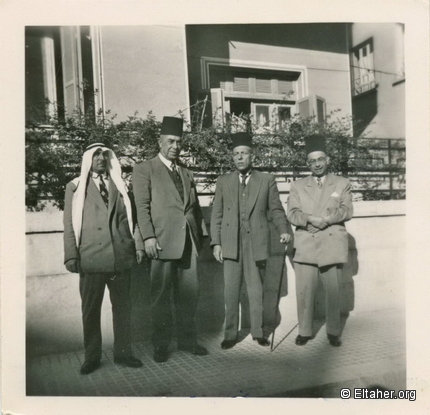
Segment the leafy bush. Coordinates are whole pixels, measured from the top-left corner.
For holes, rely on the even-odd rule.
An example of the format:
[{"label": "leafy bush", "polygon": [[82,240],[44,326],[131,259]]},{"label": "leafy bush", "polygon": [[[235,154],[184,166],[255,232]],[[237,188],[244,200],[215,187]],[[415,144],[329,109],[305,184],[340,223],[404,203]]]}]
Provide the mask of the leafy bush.
[{"label": "leafy bush", "polygon": [[[151,112],[143,119],[136,113],[125,121],[116,123],[115,116],[108,111],[100,111],[96,117],[79,113],[62,120],[56,115],[44,121],[44,125],[29,122],[26,129],[26,205],[29,210],[42,210],[50,199],[57,208],[63,209],[65,187],[68,182],[78,175],[83,151],[88,144],[95,142],[103,142],[115,151],[123,167],[124,178],[129,181],[134,164],[154,157],[158,152],[158,139],[160,132],[160,124]],[[294,117],[284,122],[282,128],[276,130],[252,125],[252,120],[247,120],[247,125],[254,133],[254,166],[261,170],[271,172],[286,172],[294,177],[307,170],[305,166],[304,137],[317,133],[326,136],[327,151],[331,158],[330,168],[334,173],[348,176],[372,164],[368,149],[355,138],[351,137],[352,119],[348,117],[337,118],[335,112],[328,116],[325,123],[318,124],[312,119],[303,119]],[[206,128],[189,124],[183,139],[184,149],[183,163],[195,171],[204,174],[205,184],[210,187],[218,176],[233,169],[230,144],[230,132],[243,127],[243,120],[239,120],[239,126],[233,121],[225,123],[214,120],[214,126]],[[364,188],[369,189],[373,186],[363,183]],[[386,198],[386,193],[380,197]]]}]

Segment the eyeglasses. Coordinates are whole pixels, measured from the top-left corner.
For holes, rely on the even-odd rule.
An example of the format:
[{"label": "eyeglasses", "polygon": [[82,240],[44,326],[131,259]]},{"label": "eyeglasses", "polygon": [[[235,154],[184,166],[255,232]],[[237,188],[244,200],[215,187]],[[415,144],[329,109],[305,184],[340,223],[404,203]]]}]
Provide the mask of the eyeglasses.
[{"label": "eyeglasses", "polygon": [[321,158],[309,160],[308,163],[310,165],[314,165],[318,163],[321,163],[327,160],[326,159],[325,157],[319,157]]}]

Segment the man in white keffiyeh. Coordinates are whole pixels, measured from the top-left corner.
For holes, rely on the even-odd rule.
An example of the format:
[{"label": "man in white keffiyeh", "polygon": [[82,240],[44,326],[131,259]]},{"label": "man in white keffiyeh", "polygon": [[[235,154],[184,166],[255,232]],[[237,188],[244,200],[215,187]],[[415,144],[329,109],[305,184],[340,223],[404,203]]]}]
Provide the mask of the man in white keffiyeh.
[{"label": "man in white keffiyeh", "polygon": [[100,317],[105,285],[109,288],[113,314],[114,344],[114,362],[131,367],[141,367],[143,362],[132,356],[130,328],[131,324],[130,277],[132,268],[136,261],[136,252],[133,232],[132,205],[124,182],[121,175],[121,167],[115,154],[102,143],[94,143],[87,147],[83,155],[80,176],[69,183],[66,188],[64,218],[64,235],[65,265],[68,271],[80,274],[80,290],[82,305],[85,352],[85,361],[81,368],[81,374],[89,374],[100,366],[102,350]]}]

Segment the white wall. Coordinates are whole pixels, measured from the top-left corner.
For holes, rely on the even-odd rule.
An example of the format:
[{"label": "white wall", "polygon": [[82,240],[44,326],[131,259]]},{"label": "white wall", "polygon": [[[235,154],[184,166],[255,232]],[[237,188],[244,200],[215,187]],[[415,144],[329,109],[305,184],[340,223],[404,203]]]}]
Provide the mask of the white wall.
[{"label": "white wall", "polygon": [[[352,236],[350,247],[350,262],[344,269],[342,310],[352,314],[364,311],[373,311],[394,308],[403,310],[405,306],[405,201],[388,201],[384,202],[355,202],[355,216],[347,225],[348,233]],[[41,353],[57,350],[69,350],[82,348],[82,335],[78,275],[66,272],[63,265],[63,254],[62,233],[36,233],[27,235],[27,277],[26,292],[28,353]],[[222,322],[223,302],[223,284],[222,269],[213,258],[207,245],[202,257],[201,269],[204,276],[201,288],[201,307],[199,324],[205,329],[220,330]],[[135,270],[132,280],[133,287],[132,291],[134,310],[132,318],[135,338],[140,339],[148,335],[149,315],[148,289],[149,285],[148,270],[142,267]],[[27,213],[27,232],[54,230],[62,230],[62,212],[54,213]],[[294,272],[288,262],[288,275],[289,295],[282,299],[284,312],[289,314],[284,320],[294,322],[295,316]],[[112,343],[112,331],[110,305],[106,298],[103,306],[102,323],[105,344]],[[204,208],[206,219],[210,216],[209,208]]]}]

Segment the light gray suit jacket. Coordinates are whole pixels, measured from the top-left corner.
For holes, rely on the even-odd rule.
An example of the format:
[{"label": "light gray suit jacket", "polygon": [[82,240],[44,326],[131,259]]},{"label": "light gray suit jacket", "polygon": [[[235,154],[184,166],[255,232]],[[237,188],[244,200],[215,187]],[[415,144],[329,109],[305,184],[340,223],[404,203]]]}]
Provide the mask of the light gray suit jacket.
[{"label": "light gray suit jacket", "polygon": [[[314,177],[310,176],[292,183],[288,203],[287,218],[296,228],[294,243],[295,250],[294,261],[303,263],[316,264],[320,267],[340,263],[346,263],[348,259],[348,236],[344,222],[350,220],[353,214],[352,196],[350,190],[350,184],[349,179],[331,174],[327,174],[319,197],[319,190]],[[322,216],[328,216],[329,226],[325,229],[313,234],[306,230],[309,215]]]}]

